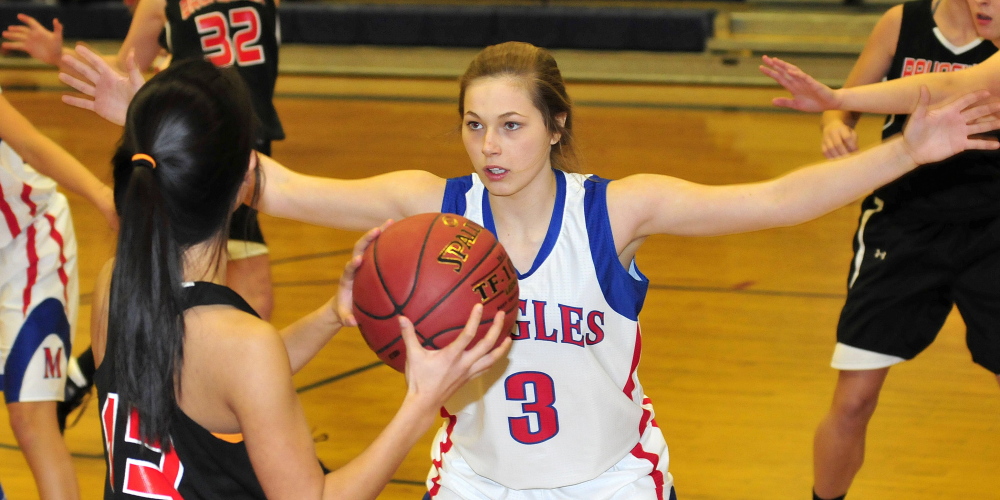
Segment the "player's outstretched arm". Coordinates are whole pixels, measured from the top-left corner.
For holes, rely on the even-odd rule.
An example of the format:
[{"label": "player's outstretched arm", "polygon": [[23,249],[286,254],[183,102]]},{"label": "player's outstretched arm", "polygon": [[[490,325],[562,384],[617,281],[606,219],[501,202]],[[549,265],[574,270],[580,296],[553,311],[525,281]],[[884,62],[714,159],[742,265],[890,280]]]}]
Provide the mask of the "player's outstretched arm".
[{"label": "player's outstretched arm", "polygon": [[989,77],[1000,72],[1000,58],[995,54],[981,64],[955,72],[928,73],[855,87],[834,90],[819,82],[794,65],[776,58],[764,57],[764,64],[760,68],[763,73],[774,79],[793,95],[789,98],[776,98],[772,101],[775,105],[810,112],[816,112],[835,109],[888,114],[909,114],[917,107],[921,87],[928,87],[931,104],[938,104],[978,90],[988,90],[995,96],[1000,95],[1000,79]]},{"label": "player's outstretched arm", "polygon": [[257,208],[266,214],[333,228],[361,231],[380,225],[388,219],[399,220],[412,215],[440,211],[446,180],[428,172],[412,170],[399,171],[361,179],[338,179],[307,175],[293,171],[264,155],[259,155],[264,180],[260,199]]},{"label": "player's outstretched arm", "polygon": [[126,58],[127,75],[120,74],[101,56],[86,46],[78,45],[75,50],[77,58],[67,55],[63,57],[63,63],[75,73],[83,76],[83,80],[70,73],[61,72],[59,76],[60,80],[88,97],[63,96],[63,101],[67,104],[92,111],[111,122],[120,125],[124,125],[128,106],[134,96],[145,81],[138,68],[133,53]]},{"label": "player's outstretched arm", "polygon": [[392,222],[388,221],[381,226],[368,230],[355,244],[351,258],[346,264],[339,281],[337,293],[320,308],[281,330],[281,334],[290,360],[292,373],[296,373],[323,348],[330,339],[344,326],[357,326],[352,310],[354,277],[361,263],[364,251]]},{"label": "player's outstretched arm", "polygon": [[118,220],[114,205],[112,190],[102,182],[89,170],[64,149],[39,131],[0,94],[0,138],[7,143],[35,170],[51,178],[59,185],[86,198],[102,212],[111,228],[118,228]]},{"label": "player's outstretched arm", "polygon": [[705,186],[656,175],[631,176],[609,185],[609,208],[617,240],[629,241],[655,234],[709,235],[728,234],[796,224],[816,218],[857,199],[910,171],[918,165],[942,160],[967,149],[995,150],[999,147],[997,141],[970,137],[998,127],[998,121],[990,115],[1000,111],[999,103],[972,104],[989,97],[985,91],[968,94],[936,109],[928,109],[929,93],[924,89],[921,104],[911,117],[903,136],[857,154],[802,168],[766,182],[725,186]]},{"label": "player's outstretched arm", "polygon": [[11,25],[1,34],[5,41],[2,44],[2,49],[6,50],[23,52],[35,59],[53,66],[60,66],[62,56],[64,52],[63,41],[63,27],[58,19],[53,19],[53,30],[49,30],[34,18],[26,14],[20,13],[16,17],[23,25]]}]

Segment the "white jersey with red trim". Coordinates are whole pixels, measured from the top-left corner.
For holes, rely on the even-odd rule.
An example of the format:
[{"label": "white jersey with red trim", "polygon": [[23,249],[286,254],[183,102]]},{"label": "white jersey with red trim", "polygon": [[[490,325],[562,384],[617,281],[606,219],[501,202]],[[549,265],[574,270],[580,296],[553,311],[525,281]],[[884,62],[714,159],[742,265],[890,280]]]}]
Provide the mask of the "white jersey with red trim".
[{"label": "white jersey with red trim", "polygon": [[39,173],[25,163],[22,159],[6,142],[0,141],[0,220],[0,248],[5,247],[37,217],[46,211],[50,198],[56,191],[57,184],[50,178]]},{"label": "white jersey with red trim", "polygon": [[[530,270],[519,270],[520,310],[514,344],[507,361],[466,385],[442,408],[446,421],[432,454],[436,459],[427,483],[434,497],[438,483],[453,490],[445,476],[452,473],[442,463],[441,454],[456,454],[478,475],[513,490],[558,488],[591,481],[629,456],[647,462],[646,477],[660,489],[671,480],[666,472],[666,449],[644,450],[639,438],[645,433],[660,434],[636,373],[641,345],[638,318],[649,283],[633,263],[628,270],[620,264],[611,231],[606,202],[607,179],[553,170],[557,183],[557,197],[546,237]],[[448,180],[442,211],[461,214],[496,233],[486,189],[476,175]]]}]

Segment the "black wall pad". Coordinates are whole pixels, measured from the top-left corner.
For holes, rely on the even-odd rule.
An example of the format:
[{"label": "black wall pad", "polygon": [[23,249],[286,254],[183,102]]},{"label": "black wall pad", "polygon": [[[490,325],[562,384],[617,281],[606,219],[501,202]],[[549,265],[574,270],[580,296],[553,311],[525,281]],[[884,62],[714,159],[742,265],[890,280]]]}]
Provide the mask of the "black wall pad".
[{"label": "black wall pad", "polygon": [[359,9],[351,6],[309,3],[311,4],[295,4],[293,9],[284,4],[279,9],[282,37],[282,42],[293,43],[345,45],[359,43],[360,19]]},{"label": "black wall pad", "polygon": [[631,24],[629,48],[634,50],[661,51],[700,52],[705,51],[707,42],[714,34],[714,24],[715,10],[707,16],[705,10],[695,9],[648,9],[640,15],[633,16]]},{"label": "black wall pad", "polygon": [[[283,40],[295,43],[307,43],[478,47],[509,40],[523,41],[549,48],[597,49],[606,50],[703,51],[707,41],[713,34],[715,9],[679,9],[574,7],[564,6],[475,6],[338,4],[335,8],[321,4],[303,4],[285,3],[280,10],[283,28]],[[333,27],[325,39],[324,34],[327,26]],[[343,26],[356,23],[354,31]],[[354,34],[357,38],[349,39],[345,34]]]},{"label": "black wall pad", "polygon": [[24,13],[32,16],[51,30],[53,18],[58,18],[64,26],[64,36],[65,40],[90,39],[125,39],[131,19],[130,13],[120,0],[77,5],[47,5],[17,2],[0,2],[0,26],[4,29],[13,24],[21,24],[17,17],[17,13]]},{"label": "black wall pad", "polygon": [[486,6],[446,6],[429,9],[425,22],[427,45],[447,47],[482,47],[494,43],[496,18],[495,8]]},{"label": "black wall pad", "polygon": [[[560,6],[499,6],[296,3],[285,1],[279,9],[283,41],[288,43],[351,45],[477,47],[512,40],[529,42],[547,48],[700,52],[705,50],[707,40],[712,36],[716,11],[711,9],[637,8],[615,8]],[[16,13],[25,12],[49,27],[56,16],[64,23],[66,39],[125,39],[131,16],[119,0],[104,2],[53,6],[19,2],[0,2],[0,27],[18,23]]]}]

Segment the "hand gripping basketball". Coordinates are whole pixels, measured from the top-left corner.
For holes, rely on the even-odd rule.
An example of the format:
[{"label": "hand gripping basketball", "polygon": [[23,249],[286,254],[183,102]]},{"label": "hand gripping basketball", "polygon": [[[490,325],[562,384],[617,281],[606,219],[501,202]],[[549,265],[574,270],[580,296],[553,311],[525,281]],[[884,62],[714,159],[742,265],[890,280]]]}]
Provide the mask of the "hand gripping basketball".
[{"label": "hand gripping basketball", "polygon": [[[452,214],[427,213],[407,218],[392,224],[368,246],[355,276],[353,289],[354,317],[369,347],[385,362],[398,371],[405,371],[406,352],[398,317],[405,316],[412,322],[420,344],[427,349],[440,349],[450,344],[462,331],[473,307],[481,303],[483,310],[476,335],[466,348],[471,349],[488,331],[497,312],[505,311],[503,333],[511,332],[517,317],[519,301],[517,276],[513,264],[493,234],[466,218]],[[495,345],[500,344],[507,335],[501,335]]]}]

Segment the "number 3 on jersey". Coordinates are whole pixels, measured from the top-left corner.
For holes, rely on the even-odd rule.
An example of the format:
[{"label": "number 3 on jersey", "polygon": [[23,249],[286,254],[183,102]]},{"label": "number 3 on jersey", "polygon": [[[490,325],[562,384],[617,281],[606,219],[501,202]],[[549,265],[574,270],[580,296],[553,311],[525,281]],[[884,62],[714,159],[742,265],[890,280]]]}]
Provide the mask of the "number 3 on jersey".
[{"label": "number 3 on jersey", "polygon": [[261,31],[261,22],[258,12],[252,7],[231,8],[228,12],[228,18],[221,12],[212,12],[196,16],[195,23],[201,38],[201,46],[207,60],[220,67],[233,65],[246,66],[256,65],[264,63],[264,52],[259,43]]},{"label": "number 3 on jersey", "polygon": [[[558,413],[554,406],[555,400],[554,382],[549,375],[539,372],[521,372],[510,375],[505,381],[505,389],[507,401],[525,401],[520,405],[525,416],[508,418],[510,433],[513,439],[523,444],[537,444],[545,441],[555,436],[559,432]],[[531,390],[529,395],[529,386]]]}]

